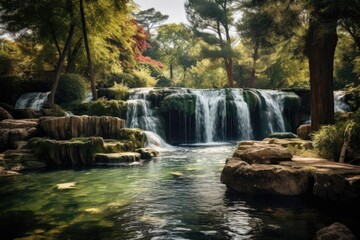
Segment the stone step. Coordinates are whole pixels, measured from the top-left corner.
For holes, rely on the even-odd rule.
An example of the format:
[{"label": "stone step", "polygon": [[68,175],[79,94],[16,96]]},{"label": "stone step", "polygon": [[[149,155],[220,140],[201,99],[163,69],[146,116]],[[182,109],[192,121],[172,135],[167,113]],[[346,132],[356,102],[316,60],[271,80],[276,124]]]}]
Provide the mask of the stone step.
[{"label": "stone step", "polygon": [[129,165],[140,164],[141,157],[141,153],[131,152],[123,152],[119,153],[99,153],[95,155],[95,164],[98,165]]}]

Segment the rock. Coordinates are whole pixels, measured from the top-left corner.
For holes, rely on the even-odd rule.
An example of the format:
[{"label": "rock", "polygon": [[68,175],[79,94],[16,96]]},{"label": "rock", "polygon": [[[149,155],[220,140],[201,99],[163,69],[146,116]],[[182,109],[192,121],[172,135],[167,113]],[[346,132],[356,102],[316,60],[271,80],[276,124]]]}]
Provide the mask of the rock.
[{"label": "rock", "polygon": [[137,152],[141,154],[141,159],[150,159],[154,157],[158,156],[159,152],[154,149],[150,148],[139,148],[135,150]]},{"label": "rock", "polygon": [[291,160],[292,156],[288,149],[278,145],[274,144],[268,144],[260,142],[255,143],[255,145],[248,145],[248,143],[244,144],[243,145],[241,141],[238,148],[233,155],[233,157],[238,158],[250,164],[255,163],[276,163],[282,161],[287,161]]},{"label": "rock", "polygon": [[32,150],[33,152],[37,154],[38,158],[44,160],[48,166],[53,167],[66,167],[87,166],[91,166],[94,162],[94,154],[100,152],[105,152],[104,140],[100,137],[88,137],[90,138],[85,138],[69,140],[59,140],[36,138],[31,140],[28,145]]},{"label": "rock", "polygon": [[308,140],[310,139],[311,127],[311,125],[309,124],[303,124],[305,125],[300,125],[297,129],[297,134],[301,139]]},{"label": "rock", "polygon": [[269,194],[291,196],[295,196],[305,194],[308,190],[310,178],[300,169],[290,168],[280,165],[258,164],[249,164],[237,158],[231,158],[227,160],[221,176],[221,182],[227,185],[232,190],[243,193]]},{"label": "rock", "polygon": [[16,149],[18,146],[17,142],[22,141],[26,141],[35,136],[39,134],[38,125],[38,121],[34,119],[24,120],[7,119],[0,122],[0,152],[9,149]]},{"label": "rock", "polygon": [[291,132],[275,132],[271,134],[270,133],[269,138],[276,138],[281,139],[288,138],[290,139],[297,138],[299,137],[295,134]]},{"label": "rock", "polygon": [[360,199],[360,167],[348,164],[332,162],[324,159],[299,157],[294,157],[289,161],[280,161],[275,164],[271,161],[264,161],[256,157],[249,158],[258,148],[261,153],[263,147],[268,143],[260,143],[258,142],[248,143],[241,143],[235,153],[233,158],[228,158],[221,174],[221,182],[225,184],[230,189],[237,192],[246,193],[261,193],[292,196],[301,195],[310,195],[324,199],[324,200],[349,204],[356,204]]},{"label": "rock", "polygon": [[13,119],[13,117],[9,112],[4,109],[5,108],[0,107],[0,121],[4,120],[5,119]]},{"label": "rock", "polygon": [[9,176],[13,176],[20,175],[18,172],[9,170],[0,169],[0,177]]},{"label": "rock", "polygon": [[124,152],[120,153],[99,153],[95,155],[95,163],[99,165],[110,165],[127,164],[135,162],[139,162],[141,157],[140,153],[130,152]]},{"label": "rock", "polygon": [[125,121],[119,118],[106,116],[68,116],[64,117],[44,117],[40,118],[40,128],[44,133],[45,135],[57,140],[67,140],[72,138],[81,137],[99,136],[108,139],[116,139],[121,138],[122,134],[121,129],[125,128]]},{"label": "rock", "polygon": [[16,171],[33,169],[37,169],[46,167],[45,162],[41,160],[40,160],[32,153],[30,149],[17,149],[15,150],[8,150],[4,152],[3,152],[2,156],[4,165],[7,169],[10,169]]},{"label": "rock", "polygon": [[316,237],[315,240],[356,240],[356,238],[353,234],[350,229],[349,229],[344,225],[340,223],[336,222],[331,225],[327,227],[325,227],[321,229],[316,233]]}]

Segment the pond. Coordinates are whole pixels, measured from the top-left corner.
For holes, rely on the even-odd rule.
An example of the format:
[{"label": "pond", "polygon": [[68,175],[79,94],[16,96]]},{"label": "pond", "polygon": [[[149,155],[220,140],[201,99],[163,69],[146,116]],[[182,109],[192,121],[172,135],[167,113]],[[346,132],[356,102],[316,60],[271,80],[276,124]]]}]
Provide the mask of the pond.
[{"label": "pond", "polygon": [[[312,239],[317,230],[336,221],[340,221],[352,228],[356,228],[355,221],[356,217],[345,211],[329,208],[301,198],[239,195],[230,194],[220,182],[220,175],[226,158],[232,155],[235,145],[228,145],[180,147],[169,151],[161,152],[160,156],[140,166],[35,172],[28,172],[20,176],[0,178],[0,225],[1,239],[12,239],[22,237],[29,237],[29,239],[255,239],[268,240],[283,239]],[[60,191],[56,186],[62,183],[75,183],[74,188]]]}]

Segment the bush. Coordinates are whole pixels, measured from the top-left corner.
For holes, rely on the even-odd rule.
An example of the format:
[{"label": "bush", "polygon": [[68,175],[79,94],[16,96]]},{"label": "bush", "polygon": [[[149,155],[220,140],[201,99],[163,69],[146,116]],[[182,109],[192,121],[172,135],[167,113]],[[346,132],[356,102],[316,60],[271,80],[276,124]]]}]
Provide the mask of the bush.
[{"label": "bush", "polygon": [[119,84],[115,83],[113,87],[109,88],[109,90],[113,93],[114,99],[119,100],[124,100],[128,99],[129,95],[129,88],[125,85],[121,83]]},{"label": "bush", "polygon": [[85,99],[86,84],[84,79],[82,76],[75,74],[65,74],[60,77],[59,83],[55,97],[55,101],[58,103],[66,103],[74,101],[77,101]]},{"label": "bush", "polygon": [[313,142],[314,146],[318,151],[320,156],[327,159],[331,159],[336,161],[339,159],[341,151],[345,138],[344,134],[347,126],[352,125],[351,132],[350,142],[348,147],[352,149],[355,152],[360,152],[358,145],[360,141],[360,109],[356,112],[351,114],[348,120],[344,121],[344,120],[338,122],[334,125],[330,125],[322,126],[319,131],[313,134]]}]

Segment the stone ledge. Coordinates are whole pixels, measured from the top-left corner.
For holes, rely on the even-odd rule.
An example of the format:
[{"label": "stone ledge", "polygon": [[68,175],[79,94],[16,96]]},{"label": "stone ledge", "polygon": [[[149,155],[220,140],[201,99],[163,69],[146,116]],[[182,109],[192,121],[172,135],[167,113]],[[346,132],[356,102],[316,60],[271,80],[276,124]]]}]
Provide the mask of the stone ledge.
[{"label": "stone ledge", "polygon": [[[252,159],[244,161],[241,157],[228,158],[221,174],[221,182],[225,184],[230,189],[242,193],[256,193],[295,196],[309,194],[327,200],[338,202],[349,202],[354,203],[360,199],[360,167],[347,164],[332,162],[324,159],[316,158],[307,158],[295,156],[289,161],[280,161],[276,163],[264,161],[260,155]],[[242,151],[247,151],[247,146],[251,146],[252,153],[262,154],[263,146],[269,143],[249,142],[241,142],[234,156],[243,156]],[[267,155],[265,159],[271,159],[279,154],[275,153],[272,155]],[[286,150],[282,149],[287,157]]]}]

